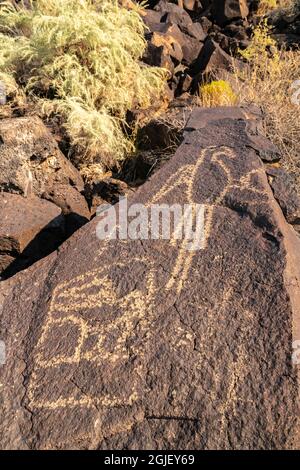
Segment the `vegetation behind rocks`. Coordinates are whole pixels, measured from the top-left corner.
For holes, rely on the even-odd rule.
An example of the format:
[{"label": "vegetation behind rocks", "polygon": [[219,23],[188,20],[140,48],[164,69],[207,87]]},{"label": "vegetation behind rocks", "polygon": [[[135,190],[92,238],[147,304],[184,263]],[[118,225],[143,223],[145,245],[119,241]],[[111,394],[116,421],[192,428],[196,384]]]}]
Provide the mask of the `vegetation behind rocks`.
[{"label": "vegetation behind rocks", "polygon": [[144,65],[139,61],[146,46],[144,36],[145,26],[138,12],[121,8],[116,0],[83,0],[76,2],[72,0],[35,0],[25,8],[22,1],[19,7],[3,1],[0,6],[0,38],[2,46],[0,52],[0,80],[5,83],[10,100],[10,106],[24,102],[26,94],[36,111],[43,116],[59,115],[72,144],[81,156],[81,162],[103,162],[109,166],[114,165],[124,157],[125,153],[132,150],[133,141],[130,135],[131,129],[126,126],[126,111],[138,108],[147,108],[161,96],[164,84],[164,70]]},{"label": "vegetation behind rocks", "polygon": [[[292,98],[300,87],[297,83],[300,78],[300,56],[298,47],[288,48],[284,45],[281,47],[273,36],[273,28],[268,22],[268,15],[276,6],[279,16],[283,14],[285,10],[280,10],[288,7],[290,12],[300,7],[300,1],[290,1],[276,2],[262,1],[258,14],[263,11],[265,18],[260,18],[257,25],[254,29],[251,40],[247,48],[239,51],[240,56],[247,63],[247,67],[242,70],[236,68],[233,74],[226,75],[237,96],[237,102],[241,104],[255,103],[262,108],[264,115],[264,125],[266,134],[278,147],[283,158],[283,165],[297,180],[298,191],[300,187],[300,107]],[[218,106],[224,102],[223,97],[221,92],[218,99],[208,101],[205,95],[200,92],[200,103],[205,106]],[[223,77],[224,73],[220,73],[219,79]]]}]

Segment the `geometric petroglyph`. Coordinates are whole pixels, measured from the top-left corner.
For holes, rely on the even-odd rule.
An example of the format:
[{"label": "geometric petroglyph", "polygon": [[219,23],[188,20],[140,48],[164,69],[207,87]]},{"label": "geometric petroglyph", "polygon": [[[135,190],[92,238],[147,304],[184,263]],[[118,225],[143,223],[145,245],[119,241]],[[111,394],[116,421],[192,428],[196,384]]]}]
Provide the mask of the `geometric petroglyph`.
[{"label": "geometric petroglyph", "polygon": [[[155,320],[158,308],[158,298],[163,298],[166,304],[168,299],[180,294],[191,269],[195,251],[186,251],[186,240],[172,240],[168,242],[176,252],[175,260],[169,271],[159,278],[159,269],[149,255],[136,258],[128,253],[112,267],[125,271],[130,258],[130,265],[139,264],[144,266],[143,281],[137,288],[127,292],[119,292],[110,275],[112,265],[103,265],[62,283],[54,289],[48,311],[34,353],[35,364],[30,376],[28,387],[29,407],[33,409],[55,409],[63,407],[81,407],[130,405],[140,398],[140,391],[145,368],[143,359],[145,345],[151,338],[152,331],[151,326]],[[224,183],[214,201],[204,202],[205,208],[205,221],[204,250],[207,246],[213,225],[214,210],[221,204],[230,189],[247,190],[264,194],[261,190],[252,186],[252,178],[262,170],[255,170],[237,179],[231,174],[232,163],[236,157],[234,152],[230,147],[204,149],[195,164],[188,164],[182,167],[168,179],[147,205],[163,201],[177,187],[181,188],[180,195],[182,204],[196,204],[202,201],[194,201],[195,185],[201,183],[201,167],[206,160],[218,166]],[[70,387],[69,376],[76,376],[77,367],[88,368],[94,366],[103,371],[108,371],[111,380],[118,378],[118,370],[132,358],[136,358],[130,370],[130,379],[121,396],[113,393],[114,387],[105,387],[105,377],[100,390],[96,383],[94,393],[75,390],[75,386]],[[61,382],[64,373],[67,385],[61,389],[56,388],[55,376],[59,375]],[[101,258],[108,245],[104,241],[98,257],[101,265]],[[126,241],[118,241],[117,243],[126,245]]]},{"label": "geometric petroglyph", "polygon": [[[58,368],[64,365],[78,365],[81,361],[87,364],[94,362],[100,366],[106,363],[112,375],[118,363],[128,361],[129,355],[137,355],[142,352],[140,344],[128,349],[126,344],[137,323],[139,334],[145,334],[149,325],[153,321],[154,309],[153,301],[158,290],[155,284],[154,270],[150,267],[147,259],[149,270],[143,291],[135,290],[122,297],[117,296],[111,281],[107,275],[107,271],[111,266],[105,266],[89,273],[81,285],[79,280],[75,278],[55,289],[48,314],[36,350],[36,362],[35,369],[32,374],[29,389],[29,398],[32,406],[54,408],[62,406],[91,405],[113,405],[131,403],[137,398],[135,388],[134,375],[141,373],[140,365],[133,371],[131,392],[125,401],[112,396],[96,397],[89,397],[83,396],[79,400],[69,397],[46,402],[36,400],[35,393],[39,378],[38,372],[42,370],[44,374],[48,369]],[[68,354],[62,353],[49,358],[47,345],[54,342],[49,340],[53,334],[62,341],[68,329],[75,328],[77,337],[76,346]],[[105,312],[105,307],[118,313],[116,319],[107,323],[101,317],[101,307]],[[99,316],[99,321],[89,321],[87,311],[98,308]],[[88,294],[91,286],[98,287],[98,292],[94,294]],[[106,347],[107,338],[114,340]],[[140,263],[146,261],[139,259],[131,261]],[[85,319],[80,314],[81,310],[85,312]]]}]

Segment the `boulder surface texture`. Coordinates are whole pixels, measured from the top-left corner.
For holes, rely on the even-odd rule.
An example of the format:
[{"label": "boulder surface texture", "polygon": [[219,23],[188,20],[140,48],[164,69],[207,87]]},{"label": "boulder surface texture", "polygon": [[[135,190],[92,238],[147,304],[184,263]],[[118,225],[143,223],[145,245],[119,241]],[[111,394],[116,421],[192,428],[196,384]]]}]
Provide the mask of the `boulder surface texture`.
[{"label": "boulder surface texture", "polygon": [[128,203],[159,204],[203,204],[205,208],[203,245],[201,250],[187,250],[186,240],[122,240],[100,241],[96,236],[97,217],[68,239],[59,251],[1,284],[0,299],[0,338],[6,344],[6,362],[1,367],[1,409],[0,440],[2,448],[35,449],[278,449],[296,446],[298,386],[296,367],[292,365],[293,340],[299,338],[299,240],[275,200],[261,161],[251,142],[255,121],[250,113],[234,108],[205,110],[194,109],[186,128],[184,141],[172,159],[129,199]]}]

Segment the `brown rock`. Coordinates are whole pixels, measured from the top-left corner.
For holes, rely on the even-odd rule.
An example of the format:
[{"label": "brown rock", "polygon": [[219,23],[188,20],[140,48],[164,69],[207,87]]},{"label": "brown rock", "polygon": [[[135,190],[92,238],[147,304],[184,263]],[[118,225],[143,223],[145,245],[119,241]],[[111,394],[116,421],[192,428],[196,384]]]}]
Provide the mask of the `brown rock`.
[{"label": "brown rock", "polygon": [[176,149],[182,141],[183,137],[183,130],[191,112],[196,102],[196,97],[189,95],[185,97],[183,93],[178,99],[174,99],[168,108],[139,129],[137,136],[137,145],[138,151],[134,157],[130,157],[126,162],[123,168],[121,178],[126,180],[130,185],[136,187],[143,183],[167,161],[174,155]]},{"label": "brown rock", "polygon": [[86,184],[85,193],[90,205],[92,215],[96,215],[97,208],[103,204],[116,204],[122,196],[123,197],[131,191],[131,188],[123,181],[111,177],[107,177],[100,180],[91,180]]},{"label": "brown rock", "polygon": [[222,118],[223,110],[208,110],[195,109],[186,128],[185,139],[172,159],[129,199],[128,203],[204,204],[204,244],[201,250],[189,251],[183,240],[99,241],[95,233],[98,220],[93,220],[71,238],[62,249],[15,278],[14,283],[1,283],[0,338],[5,342],[7,353],[6,363],[1,369],[1,401],[0,441],[2,448],[60,449],[281,449],[290,446],[296,431],[298,388],[296,368],[292,365],[293,341],[299,333],[299,240],[285,220],[269,186],[262,162],[249,143],[249,123],[254,119],[250,113],[232,109],[232,114]]},{"label": "brown rock", "polygon": [[215,19],[218,24],[222,25],[234,19],[239,18],[245,18],[249,15],[249,11],[246,0],[212,0],[213,10],[213,14]]},{"label": "brown rock", "polygon": [[194,23],[188,13],[184,11],[181,7],[172,3],[166,2],[165,0],[161,0],[155,8],[155,10],[162,14],[160,21],[168,23],[177,24],[182,32],[199,40],[199,41],[203,41],[206,37],[206,36],[200,23]]},{"label": "brown rock", "polygon": [[285,47],[293,49],[299,48],[300,42],[300,34],[286,33],[279,33],[277,34],[273,34],[272,37],[277,43],[279,47]]},{"label": "brown rock", "polygon": [[193,80],[191,76],[187,73],[182,73],[179,84],[179,90],[180,94],[183,93],[187,92],[190,90],[192,83]]},{"label": "brown rock", "polygon": [[162,12],[148,9],[147,9],[143,11],[142,16],[144,22],[148,28],[152,31],[153,25],[160,24],[162,16],[163,16]]},{"label": "brown rock", "polygon": [[16,258],[4,252],[5,253],[1,253],[0,251],[0,281],[1,279],[1,273],[6,270],[9,266],[10,265],[14,262]]},{"label": "brown rock", "polygon": [[282,168],[276,168],[269,166],[266,171],[268,176],[269,182],[274,194],[274,196],[281,208],[286,218],[289,223],[294,224],[300,225],[300,200],[299,196],[296,191],[293,181],[290,175]]},{"label": "brown rock", "polygon": [[207,34],[211,28],[212,28],[213,24],[206,16],[201,16],[203,17],[200,17],[199,21],[205,33]]},{"label": "brown rock", "polygon": [[181,62],[183,58],[182,46],[179,42],[181,38],[181,33],[179,29],[176,25],[170,25],[166,28],[166,32],[158,33],[154,32],[152,35],[151,42],[153,46],[160,47],[164,47],[166,54],[170,55],[174,59],[179,62]]},{"label": "brown rock", "polygon": [[18,269],[14,264],[14,269],[18,270],[27,266],[43,256],[47,255],[57,247],[64,237],[64,220],[60,209],[55,205],[50,202],[35,197],[25,198],[19,195],[1,192],[0,195],[0,268],[2,273],[17,259]]},{"label": "brown rock", "polygon": [[209,38],[205,41],[203,49],[202,49],[196,65],[200,74],[207,73],[218,70],[218,69],[233,70],[234,64],[238,65],[240,63],[224,51],[215,41]]},{"label": "brown rock", "polygon": [[38,117],[21,117],[23,118],[6,119],[0,120],[0,190],[13,193],[17,193],[26,196],[33,194],[51,201],[59,205],[60,195],[63,186],[64,201],[61,207],[66,214],[69,206],[72,210],[75,198],[77,214],[88,219],[89,215],[86,201],[81,194],[84,188],[84,183],[78,171],[64,156],[59,149],[55,140],[43,123]]},{"label": "brown rock", "polygon": [[143,57],[143,61],[147,64],[152,66],[161,67],[166,69],[172,74],[174,70],[174,64],[170,56],[168,51],[165,46],[156,46],[151,43],[153,42],[148,42],[146,50]]},{"label": "brown rock", "polygon": [[[195,11],[201,8],[202,8],[202,6],[200,0],[181,0],[182,2],[182,7],[186,9],[187,10],[191,11]],[[180,0],[177,1],[180,2]]]},{"label": "brown rock", "polygon": [[163,46],[165,54],[170,56],[178,62],[182,62],[188,65],[192,64],[197,58],[203,46],[202,42],[181,32],[179,28],[176,24],[162,23],[153,26],[152,32],[154,31],[151,35],[151,44],[157,48]]},{"label": "brown rock", "polygon": [[189,37],[185,34],[182,43],[183,60],[182,62],[188,66],[191,66],[197,59],[203,47],[203,43],[199,41],[196,39]]},{"label": "brown rock", "polygon": [[237,44],[234,39],[231,38],[219,32],[218,32],[210,34],[210,38],[211,38],[220,46],[222,50],[228,53],[229,53],[232,47],[232,40],[234,43],[234,48],[232,49],[236,49],[237,48]]}]

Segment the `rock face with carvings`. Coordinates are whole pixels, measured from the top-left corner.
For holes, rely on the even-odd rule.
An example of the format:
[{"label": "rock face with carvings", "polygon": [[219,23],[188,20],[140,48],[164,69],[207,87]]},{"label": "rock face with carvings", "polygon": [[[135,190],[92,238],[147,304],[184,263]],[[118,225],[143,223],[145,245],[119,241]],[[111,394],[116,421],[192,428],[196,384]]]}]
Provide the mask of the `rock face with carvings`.
[{"label": "rock face with carvings", "polygon": [[296,368],[292,365],[293,340],[300,338],[299,321],[299,240],[275,200],[252,136],[258,125],[259,117],[236,108],[193,110],[186,127],[184,140],[172,159],[128,200],[128,207],[141,202],[149,209],[152,204],[200,204],[205,211],[200,246],[190,245],[186,239],[130,240],[101,241],[96,237],[97,217],[77,232],[55,253],[0,286],[0,338],[6,344],[6,362],[1,367],[1,409],[0,440],[2,448],[59,449],[280,449],[296,446],[298,386]]}]

